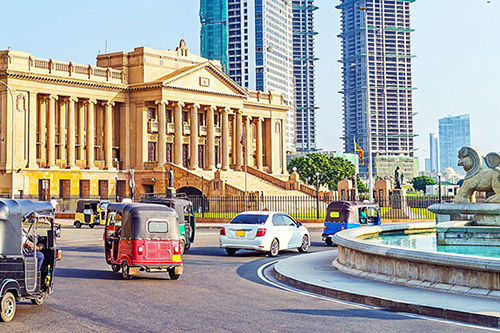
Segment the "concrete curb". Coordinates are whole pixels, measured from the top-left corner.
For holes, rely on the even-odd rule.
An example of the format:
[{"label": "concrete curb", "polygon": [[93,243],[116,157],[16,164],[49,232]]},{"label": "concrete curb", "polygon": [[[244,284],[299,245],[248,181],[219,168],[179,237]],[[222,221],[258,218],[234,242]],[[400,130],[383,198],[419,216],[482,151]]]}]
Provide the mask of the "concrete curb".
[{"label": "concrete curb", "polygon": [[333,288],[329,288],[320,286],[299,280],[282,274],[273,267],[273,273],[276,279],[290,286],[319,295],[336,298],[342,300],[365,305],[383,308],[395,312],[403,312],[419,314],[420,315],[456,321],[489,327],[500,327],[500,317],[492,315],[466,312],[422,305],[409,303],[373,296],[369,296],[345,291]]}]

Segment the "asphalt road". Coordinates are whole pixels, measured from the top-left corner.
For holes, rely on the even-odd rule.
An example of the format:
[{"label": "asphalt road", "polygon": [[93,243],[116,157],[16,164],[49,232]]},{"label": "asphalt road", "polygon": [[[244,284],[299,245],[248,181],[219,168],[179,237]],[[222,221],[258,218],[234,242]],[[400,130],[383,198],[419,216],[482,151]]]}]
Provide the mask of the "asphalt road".
[{"label": "asphalt road", "polygon": [[[240,252],[234,257],[229,257],[218,246],[218,230],[199,230],[195,245],[183,257],[185,269],[179,280],[170,280],[166,274],[146,274],[128,281],[122,280],[119,273],[113,273],[105,261],[102,246],[102,229],[79,229],[65,228],[59,244],[63,251],[63,260],[57,264],[55,279],[55,293],[40,307],[27,302],[19,303],[16,316],[11,323],[0,323],[0,332],[178,332],[182,331],[203,332],[417,332],[454,332],[477,331],[482,329],[463,325],[362,307],[357,305],[322,299],[280,289],[260,279],[257,273],[259,267],[276,259],[254,252]],[[330,250],[320,240],[320,231],[312,231],[312,251]],[[293,251],[280,254],[278,259],[301,254]]]}]

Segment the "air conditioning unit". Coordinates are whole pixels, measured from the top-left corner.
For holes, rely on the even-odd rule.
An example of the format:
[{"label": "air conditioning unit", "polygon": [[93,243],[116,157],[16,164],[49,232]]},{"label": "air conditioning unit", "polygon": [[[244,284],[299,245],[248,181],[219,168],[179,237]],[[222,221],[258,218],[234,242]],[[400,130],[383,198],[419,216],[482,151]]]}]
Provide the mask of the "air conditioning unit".
[{"label": "air conditioning unit", "polygon": [[157,133],[158,131],[158,122],[156,121],[150,121],[149,124],[149,132],[153,133]]}]

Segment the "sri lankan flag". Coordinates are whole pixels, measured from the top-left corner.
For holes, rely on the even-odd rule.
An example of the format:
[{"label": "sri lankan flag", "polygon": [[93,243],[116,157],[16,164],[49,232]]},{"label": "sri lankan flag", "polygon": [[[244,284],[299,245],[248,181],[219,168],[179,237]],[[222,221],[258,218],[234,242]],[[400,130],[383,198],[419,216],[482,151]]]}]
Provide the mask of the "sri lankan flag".
[{"label": "sri lankan flag", "polygon": [[359,153],[360,160],[362,165],[364,165],[364,152],[361,148],[356,142],[354,136],[354,148],[355,152]]}]

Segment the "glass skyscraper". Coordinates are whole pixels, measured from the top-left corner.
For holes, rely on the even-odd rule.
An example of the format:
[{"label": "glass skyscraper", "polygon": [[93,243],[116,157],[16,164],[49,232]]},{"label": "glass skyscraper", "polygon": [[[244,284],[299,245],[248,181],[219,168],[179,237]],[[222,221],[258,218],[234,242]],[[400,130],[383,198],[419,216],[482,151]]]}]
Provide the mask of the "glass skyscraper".
[{"label": "glass skyscraper", "polygon": [[[411,47],[410,4],[415,0],[340,0],[341,4],[336,7],[341,10],[341,24],[342,56],[341,60],[342,66],[343,89],[344,145],[345,152],[354,153],[354,139],[368,156],[368,109],[370,113],[371,141],[373,156],[403,156],[411,165],[414,153],[413,111],[412,95],[413,91],[411,65],[412,60]],[[360,172],[367,172],[367,163],[360,168]],[[367,25],[365,23],[365,16],[360,7],[365,7]]]},{"label": "glass skyscraper", "polygon": [[446,168],[451,167],[458,172],[464,174],[463,168],[458,166],[458,151],[464,146],[470,146],[470,117],[468,113],[460,116],[449,116],[439,119],[439,145],[440,167],[440,171],[443,172]]},{"label": "glass skyscraper", "polygon": [[430,158],[429,170],[427,171],[435,173],[439,171],[439,152],[438,139],[438,135],[434,133],[429,133]]},{"label": "glass skyscraper", "polygon": [[293,65],[295,84],[296,120],[296,141],[295,146],[298,153],[303,152],[310,152],[316,150],[316,124],[315,81],[315,71],[314,62],[319,58],[315,58],[314,43],[314,37],[317,33],[314,29],[314,11],[319,8],[313,5],[314,0],[293,0]]},{"label": "glass skyscraper", "polygon": [[[290,105],[291,109],[287,114],[287,123],[286,134],[288,151],[294,151],[295,135],[295,111],[293,73],[292,4],[290,0],[200,0],[201,44],[201,55],[205,57],[220,60],[225,68],[225,73],[242,86],[250,89],[264,91],[274,90],[282,92],[286,103]],[[217,46],[221,43],[225,43],[226,48]],[[224,13],[217,13],[217,11],[227,11]],[[214,51],[219,49],[221,53]]]}]

